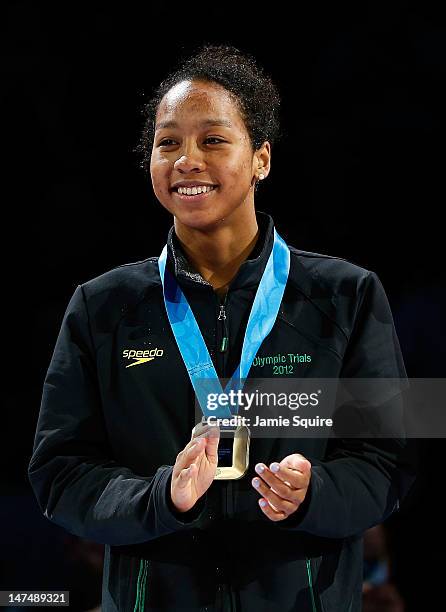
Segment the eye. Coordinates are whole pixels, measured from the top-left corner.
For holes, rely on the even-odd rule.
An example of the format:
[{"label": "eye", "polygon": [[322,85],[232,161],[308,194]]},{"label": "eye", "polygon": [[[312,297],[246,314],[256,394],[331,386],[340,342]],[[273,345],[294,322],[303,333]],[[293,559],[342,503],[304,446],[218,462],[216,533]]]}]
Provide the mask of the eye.
[{"label": "eye", "polygon": [[208,137],[204,140],[206,141],[209,140],[213,140],[218,142],[216,143],[220,143],[224,142],[224,141],[218,138],[214,137]]},{"label": "eye", "polygon": [[170,144],[168,143],[175,142],[171,139],[165,139],[161,141],[158,146],[170,146]]}]

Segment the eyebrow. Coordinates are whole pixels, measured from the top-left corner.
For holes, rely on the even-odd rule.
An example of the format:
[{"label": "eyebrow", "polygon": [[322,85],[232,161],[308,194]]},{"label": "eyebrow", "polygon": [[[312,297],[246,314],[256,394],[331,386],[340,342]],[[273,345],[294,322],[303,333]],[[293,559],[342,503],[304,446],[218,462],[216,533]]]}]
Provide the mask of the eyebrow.
[{"label": "eyebrow", "polygon": [[[223,126],[231,128],[232,126],[231,122],[227,120],[223,119],[206,119],[199,124],[202,126]],[[166,128],[174,128],[178,127],[177,122],[171,120],[167,121],[160,122],[155,126],[155,130]]]}]

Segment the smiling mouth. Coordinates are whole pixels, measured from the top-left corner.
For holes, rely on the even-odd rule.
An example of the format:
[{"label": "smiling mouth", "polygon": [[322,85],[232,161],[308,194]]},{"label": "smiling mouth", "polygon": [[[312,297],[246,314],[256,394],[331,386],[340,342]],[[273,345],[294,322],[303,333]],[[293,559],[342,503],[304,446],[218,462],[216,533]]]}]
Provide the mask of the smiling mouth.
[{"label": "smiling mouth", "polygon": [[[173,189],[172,192],[176,197],[185,202],[199,202],[211,197],[213,192],[217,191],[218,186],[213,186],[210,190],[198,193],[192,193],[188,194],[179,192],[177,189]],[[192,191],[190,188],[187,190]]]},{"label": "smiling mouth", "polygon": [[187,196],[195,195],[199,195],[203,193],[208,193],[213,190],[217,188],[217,185],[207,186],[192,187],[188,187],[184,186],[174,187],[171,191],[177,193],[181,195],[189,195]]}]

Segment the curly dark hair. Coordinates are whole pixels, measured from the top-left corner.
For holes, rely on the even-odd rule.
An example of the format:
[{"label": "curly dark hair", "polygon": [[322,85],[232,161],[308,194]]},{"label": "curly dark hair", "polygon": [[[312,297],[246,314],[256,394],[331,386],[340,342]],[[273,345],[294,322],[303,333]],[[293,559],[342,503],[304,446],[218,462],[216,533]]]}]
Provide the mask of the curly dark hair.
[{"label": "curly dark hair", "polygon": [[140,140],[134,151],[141,157],[140,167],[149,173],[151,152],[154,138],[156,113],[163,96],[176,84],[185,80],[198,80],[220,84],[231,94],[237,105],[248,132],[253,150],[258,150],[266,140],[271,146],[279,140],[282,135],[280,131],[280,97],[278,89],[273,81],[257,63],[253,56],[232,46],[205,44],[188,58],[178,65],[157,87],[152,98],[143,106],[142,111],[145,121]]}]

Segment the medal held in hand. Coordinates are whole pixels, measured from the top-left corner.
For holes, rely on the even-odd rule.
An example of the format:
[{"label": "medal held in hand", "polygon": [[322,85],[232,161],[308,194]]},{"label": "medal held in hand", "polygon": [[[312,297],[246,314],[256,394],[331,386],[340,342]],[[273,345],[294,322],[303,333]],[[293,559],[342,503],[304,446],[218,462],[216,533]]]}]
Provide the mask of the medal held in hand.
[{"label": "medal held in hand", "polygon": [[[219,426],[220,438],[218,449],[218,464],[214,480],[235,480],[241,478],[247,471],[249,464],[249,456],[250,434],[249,428],[243,424],[238,426]],[[204,433],[211,427],[203,420],[194,427],[192,431],[192,437],[198,437]]]},{"label": "medal held in hand", "polygon": [[[206,420],[210,417],[221,419],[229,419],[235,415],[227,405],[209,408],[208,399],[211,393],[217,396],[242,389],[256,354],[265,337],[269,334],[276,320],[288,277],[290,264],[290,254],[288,246],[274,229],[274,243],[255,296],[249,317],[244,338],[240,363],[223,391],[221,384],[195,317],[185,296],[175,278],[166,267],[167,255],[167,244],[159,257],[158,264],[166,310],[173,333],[203,414],[203,420],[194,427],[192,436],[203,434],[202,428],[208,426]],[[245,425],[236,427],[220,427],[221,436],[219,446],[218,465],[215,479],[239,479],[246,473],[249,462],[249,430]]]}]

